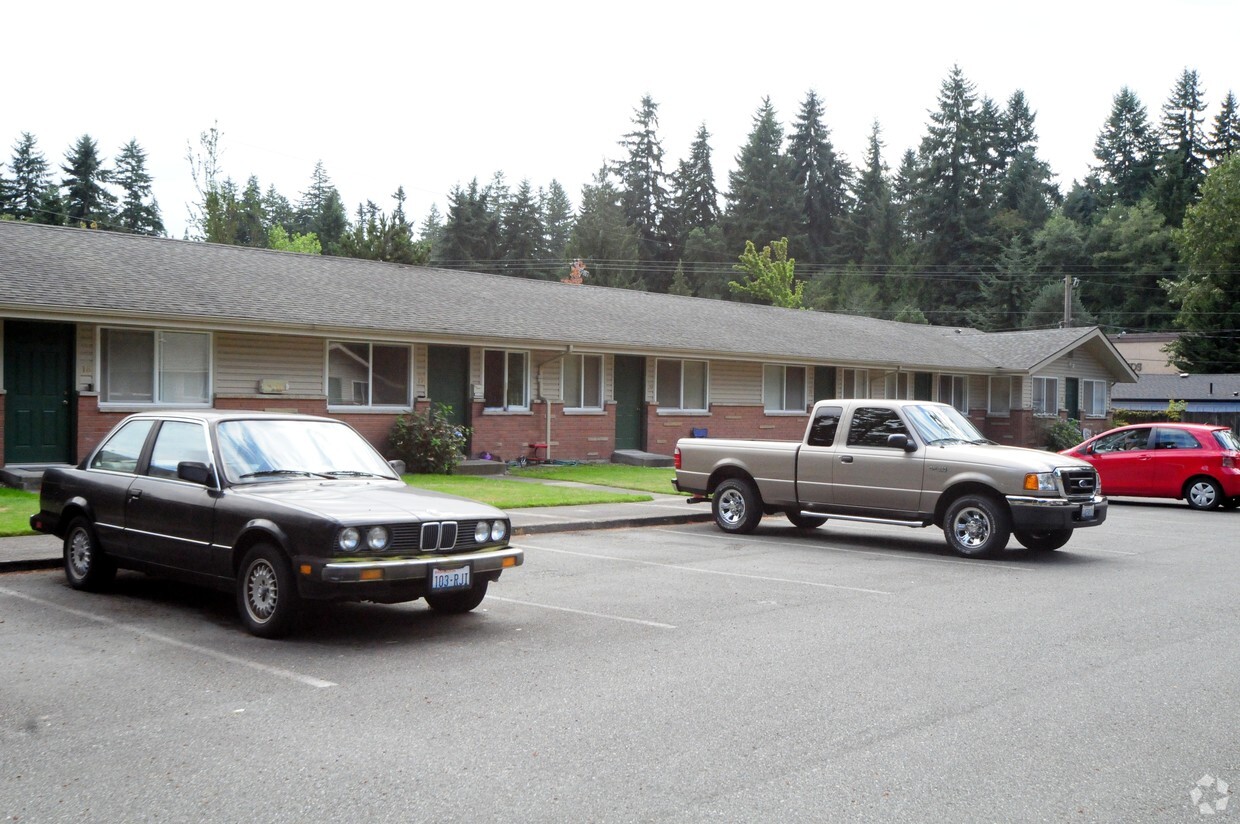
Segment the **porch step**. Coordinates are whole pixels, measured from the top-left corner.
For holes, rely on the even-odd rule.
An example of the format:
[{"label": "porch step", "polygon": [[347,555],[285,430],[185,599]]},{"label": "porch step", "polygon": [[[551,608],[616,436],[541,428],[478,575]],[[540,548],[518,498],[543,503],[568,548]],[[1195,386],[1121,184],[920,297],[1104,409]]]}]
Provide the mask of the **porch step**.
[{"label": "porch step", "polygon": [[465,475],[503,475],[506,470],[506,464],[500,461],[477,459],[468,459],[459,462],[454,470],[454,474]]},{"label": "porch step", "polygon": [[67,464],[40,464],[38,465],[10,465],[0,468],[0,485],[32,492],[39,492],[43,471],[49,466],[67,466]]},{"label": "porch step", "polygon": [[612,453],[611,460],[614,463],[638,466],[655,467],[671,467],[675,464],[672,456],[648,452],[640,450],[618,450]]}]

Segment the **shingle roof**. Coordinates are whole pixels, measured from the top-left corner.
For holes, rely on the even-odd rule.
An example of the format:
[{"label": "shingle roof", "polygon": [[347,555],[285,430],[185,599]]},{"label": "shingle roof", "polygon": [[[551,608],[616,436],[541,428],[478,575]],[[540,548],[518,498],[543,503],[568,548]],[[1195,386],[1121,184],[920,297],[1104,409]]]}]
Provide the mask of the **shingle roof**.
[{"label": "shingle roof", "polygon": [[1141,376],[1139,382],[1132,384],[1117,384],[1112,391],[1113,401],[1143,400],[1156,401],[1164,404],[1171,400],[1210,400],[1240,404],[1240,374],[1190,374],[1183,377],[1177,374],[1147,374]]},{"label": "shingle roof", "polygon": [[65,316],[168,321],[328,334],[387,334],[430,340],[493,341],[688,355],[720,355],[741,359],[897,365],[908,368],[986,371],[1031,368],[1046,354],[1097,333],[1089,329],[990,334],[836,314],[403,265],[286,253],[223,245],[0,221],[0,310],[34,316]]}]

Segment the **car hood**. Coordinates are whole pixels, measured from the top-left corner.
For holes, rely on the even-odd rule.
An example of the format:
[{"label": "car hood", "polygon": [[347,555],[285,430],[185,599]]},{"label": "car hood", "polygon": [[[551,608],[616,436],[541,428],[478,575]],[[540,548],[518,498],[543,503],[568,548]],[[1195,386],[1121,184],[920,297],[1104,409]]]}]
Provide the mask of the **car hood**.
[{"label": "car hood", "polygon": [[943,460],[1035,472],[1044,472],[1063,467],[1088,467],[1088,463],[1072,456],[1029,448],[987,444],[950,444],[941,446],[934,445],[927,447],[927,460]]},{"label": "car hood", "polygon": [[383,522],[421,520],[460,520],[505,518],[506,514],[493,506],[457,496],[413,488],[399,481],[365,480],[297,480],[234,486],[229,490],[232,494],[266,502],[271,506],[281,506],[321,515],[342,522]]}]

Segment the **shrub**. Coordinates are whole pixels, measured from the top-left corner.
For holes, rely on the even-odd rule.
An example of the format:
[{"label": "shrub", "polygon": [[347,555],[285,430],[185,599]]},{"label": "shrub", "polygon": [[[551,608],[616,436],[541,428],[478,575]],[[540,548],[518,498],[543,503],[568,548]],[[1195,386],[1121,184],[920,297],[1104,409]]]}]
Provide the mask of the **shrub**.
[{"label": "shrub", "polygon": [[451,474],[462,458],[470,432],[468,428],[458,426],[447,418],[452,408],[441,404],[433,404],[429,410],[412,412],[398,417],[389,436],[389,446],[393,457],[404,461],[408,472],[422,474]]},{"label": "shrub", "polygon": [[1071,419],[1066,420],[1057,420],[1046,427],[1045,432],[1046,443],[1052,451],[1061,451],[1077,445],[1083,441],[1079,420]]}]

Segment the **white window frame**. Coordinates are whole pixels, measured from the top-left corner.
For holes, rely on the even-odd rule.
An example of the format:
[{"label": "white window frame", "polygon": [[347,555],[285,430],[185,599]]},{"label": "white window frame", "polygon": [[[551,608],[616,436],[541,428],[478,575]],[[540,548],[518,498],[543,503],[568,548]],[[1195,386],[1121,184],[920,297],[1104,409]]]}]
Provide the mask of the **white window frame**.
[{"label": "white window frame", "polygon": [[[1012,410],[1020,407],[1019,400],[1015,398],[1017,386],[1015,379],[1011,376],[991,376],[988,380],[988,394],[987,413],[992,416],[999,417],[1009,417]],[[1005,395],[1006,406],[996,403]]]},{"label": "white window frame", "polygon": [[[604,409],[604,381],[605,373],[602,355],[573,353],[565,357],[561,375],[562,389],[562,396],[565,411],[577,411],[596,412]],[[576,404],[570,403],[570,363],[576,363]],[[594,396],[587,397],[587,379],[591,370],[597,374],[597,390]]]},{"label": "white window frame", "polygon": [[[968,405],[968,378],[963,375],[949,374],[943,373],[938,376],[938,398],[939,402],[950,404],[963,414],[967,415],[969,410]],[[948,392],[944,392],[944,383]]]},{"label": "white window frame", "polygon": [[1057,417],[1059,413],[1059,398],[1058,394],[1059,380],[1053,377],[1039,376],[1032,376],[1031,406],[1035,416],[1044,417]]},{"label": "white window frame", "polygon": [[[530,353],[526,350],[494,349],[484,349],[483,357],[484,412],[530,412]],[[495,375],[487,376],[488,354],[497,353],[502,354],[503,364],[503,374],[500,378],[503,389],[503,403],[497,407],[486,399],[486,390],[488,379],[495,379]],[[511,396],[513,361],[515,357],[520,359],[521,398],[515,401]]]},{"label": "white window frame", "polygon": [[889,399],[908,399],[912,397],[912,373],[898,372],[889,372],[884,375],[884,398]]},{"label": "white window frame", "polygon": [[[99,404],[101,408],[147,407],[176,408],[210,408],[213,396],[213,338],[211,333],[172,329],[148,329],[104,326],[97,329],[96,352],[96,372],[98,376]],[[110,332],[150,335],[152,339],[150,370],[152,391],[150,399],[115,399],[111,398],[112,384],[106,371],[112,368],[112,355],[109,337]],[[202,400],[178,401],[165,399],[165,393],[173,382],[171,378],[172,370],[164,369],[165,349],[165,338],[170,335],[200,338],[205,346],[205,377]]]},{"label": "white window frame", "polygon": [[842,368],[840,376],[840,390],[838,394],[841,399],[868,399],[870,396],[869,369]]},{"label": "white window frame", "polygon": [[[764,413],[769,414],[805,414],[808,406],[808,383],[809,371],[805,366],[774,364],[765,364],[763,368],[763,395]],[[799,382],[800,399],[789,395],[790,390],[795,391]],[[773,397],[773,385],[778,384],[778,397]],[[790,369],[794,371],[790,381],[789,373]],[[799,381],[795,370],[799,370]]]},{"label": "white window frame", "polygon": [[[326,343],[324,370],[328,410],[342,412],[372,410],[395,411],[412,409],[414,354],[410,346],[397,343],[357,340],[329,339]],[[405,380],[405,397],[401,403],[375,403],[375,383],[374,364],[376,347],[405,351],[406,357]],[[332,347],[355,347],[366,346],[364,381],[360,376],[332,375]],[[332,392],[333,380],[338,388],[336,393]],[[345,403],[346,398],[352,399],[352,403]]]},{"label": "white window frame", "polygon": [[[672,359],[658,358],[656,362],[655,384],[656,394],[656,402],[660,411],[706,413],[709,409],[709,362],[704,360]],[[685,406],[685,374],[687,365],[700,365],[702,372],[702,406]],[[666,365],[669,369],[671,364],[675,364],[677,369],[677,396],[673,398],[663,398],[662,382],[660,378],[661,369]]]},{"label": "white window frame", "polygon": [[1107,382],[1102,380],[1083,379],[1081,383],[1082,389],[1082,399],[1084,410],[1084,418],[1105,418],[1107,411]]}]

